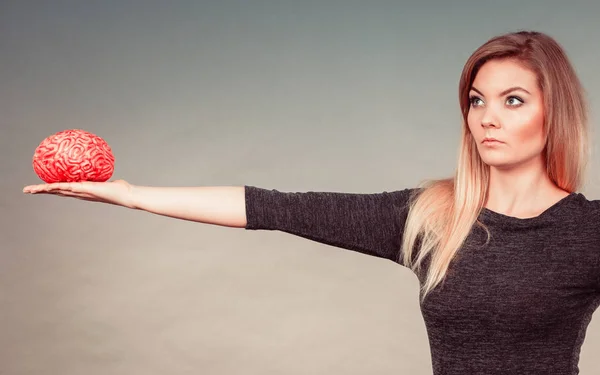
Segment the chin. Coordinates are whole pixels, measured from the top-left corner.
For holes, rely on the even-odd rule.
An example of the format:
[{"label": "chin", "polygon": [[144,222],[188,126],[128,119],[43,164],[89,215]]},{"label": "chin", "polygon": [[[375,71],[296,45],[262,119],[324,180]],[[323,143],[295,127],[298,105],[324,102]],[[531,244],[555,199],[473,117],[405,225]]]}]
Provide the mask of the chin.
[{"label": "chin", "polygon": [[514,165],[514,162],[509,161],[504,158],[494,157],[487,157],[480,155],[482,162],[488,166],[501,169],[505,169],[508,168],[512,165]]}]

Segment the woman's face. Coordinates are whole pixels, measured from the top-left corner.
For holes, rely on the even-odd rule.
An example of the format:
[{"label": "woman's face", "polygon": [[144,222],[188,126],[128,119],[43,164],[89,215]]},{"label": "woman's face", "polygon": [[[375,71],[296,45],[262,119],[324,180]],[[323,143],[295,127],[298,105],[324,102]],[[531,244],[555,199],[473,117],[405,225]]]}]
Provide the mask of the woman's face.
[{"label": "woman's face", "polygon": [[[467,119],[468,125],[476,144],[480,155],[485,164],[501,169],[514,168],[539,159],[545,146],[544,121],[544,106],[542,93],[538,86],[536,74],[525,68],[514,60],[490,60],[481,67],[476,76],[469,93],[470,99],[470,107]],[[496,138],[496,142],[483,141],[488,138]]]}]

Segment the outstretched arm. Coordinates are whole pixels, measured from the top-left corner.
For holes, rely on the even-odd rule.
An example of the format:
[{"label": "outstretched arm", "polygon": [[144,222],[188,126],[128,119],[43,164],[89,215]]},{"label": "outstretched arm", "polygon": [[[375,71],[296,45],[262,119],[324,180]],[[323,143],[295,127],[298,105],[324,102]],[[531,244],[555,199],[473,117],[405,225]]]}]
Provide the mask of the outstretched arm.
[{"label": "outstretched arm", "polygon": [[212,187],[158,187],[134,186],[132,190],[132,208],[174,218],[204,223],[231,227],[242,228],[246,226],[246,219],[244,187],[232,187],[228,186]]},{"label": "outstretched arm", "polygon": [[318,242],[400,262],[399,258],[402,236],[408,211],[408,202],[411,190],[407,189],[399,191],[370,194],[360,194],[325,192],[313,192],[289,193],[246,186],[246,203],[247,229],[255,229],[276,230],[292,234]]},{"label": "outstretched arm", "polygon": [[179,219],[217,225],[255,230],[261,229],[282,231],[318,242],[399,262],[401,240],[408,211],[410,189],[372,194],[361,194],[322,192],[287,193],[248,186],[231,187],[227,186],[213,187],[157,187],[132,185],[122,180],[111,182],[95,182],[61,183],[25,187],[23,192],[34,194],[52,194],[117,205]]},{"label": "outstretched arm", "polygon": [[133,209],[141,210],[164,216],[185,220],[217,225],[243,228],[246,224],[244,187],[158,187],[133,185],[123,180],[117,180],[108,182],[67,182],[25,186],[23,192],[27,194],[49,194],[96,202],[107,203]]}]

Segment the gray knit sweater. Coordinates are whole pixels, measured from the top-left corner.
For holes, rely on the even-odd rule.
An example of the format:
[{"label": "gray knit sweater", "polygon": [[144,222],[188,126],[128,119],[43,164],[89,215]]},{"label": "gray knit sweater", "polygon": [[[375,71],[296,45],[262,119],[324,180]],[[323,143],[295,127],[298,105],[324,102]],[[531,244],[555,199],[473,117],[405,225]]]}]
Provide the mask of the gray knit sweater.
[{"label": "gray knit sweater", "polygon": [[[600,200],[588,200],[580,193],[572,193],[535,218],[521,219],[507,216],[484,208],[478,217],[491,231],[491,241],[486,245],[486,232],[476,225],[451,263],[446,277],[420,305],[428,335],[434,375],[503,374],[577,375],[580,350],[593,313],[600,304]],[[413,189],[373,194],[360,194],[320,192],[288,193],[246,186],[247,230],[278,230],[322,243],[391,260],[403,266],[400,256],[401,241],[407,214],[408,198]],[[416,274],[423,285],[424,271]]]}]

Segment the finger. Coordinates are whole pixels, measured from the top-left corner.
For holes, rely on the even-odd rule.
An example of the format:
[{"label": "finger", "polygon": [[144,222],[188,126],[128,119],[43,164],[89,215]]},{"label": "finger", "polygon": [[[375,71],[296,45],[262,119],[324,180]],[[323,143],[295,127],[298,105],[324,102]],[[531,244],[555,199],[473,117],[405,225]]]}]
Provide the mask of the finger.
[{"label": "finger", "polygon": [[40,193],[56,191],[71,191],[75,192],[82,191],[81,186],[81,182],[58,182],[60,183],[55,183],[35,185],[26,186],[23,190],[24,193]]},{"label": "finger", "polygon": [[23,192],[27,193],[31,193],[33,194],[47,192],[51,190],[51,186],[48,184],[43,184],[39,185],[34,185],[28,186],[23,189]]},{"label": "finger", "polygon": [[92,200],[96,200],[98,199],[89,194],[83,193],[72,192],[67,190],[55,190],[53,191],[43,191],[36,194],[43,194],[60,196],[65,197],[72,197],[80,199]]},{"label": "finger", "polygon": [[33,194],[45,191],[49,190],[48,189],[46,185],[29,185],[31,186],[26,186],[23,190],[24,193],[29,193]]},{"label": "finger", "polygon": [[41,194],[43,194],[54,195],[64,197],[69,197],[77,199],[86,201],[95,202],[109,203],[115,205],[118,205],[114,203],[94,196],[89,194],[83,193],[78,193],[67,191],[53,191],[49,192],[45,192]]},{"label": "finger", "polygon": [[26,193],[31,193],[35,191],[39,190],[42,185],[28,185],[23,188],[23,192]]},{"label": "finger", "polygon": [[54,191],[48,192],[49,194],[67,197],[84,198],[91,198],[87,195],[69,191],[67,190],[62,190],[58,191]]},{"label": "finger", "polygon": [[64,190],[66,191],[56,190],[47,190],[43,190],[35,191],[31,194],[42,195],[48,195],[67,196],[74,196],[78,194],[71,192]]},{"label": "finger", "polygon": [[71,192],[76,190],[76,185],[80,183],[66,182],[60,182],[62,183],[58,183],[50,184],[46,185],[48,191],[71,191]]}]

